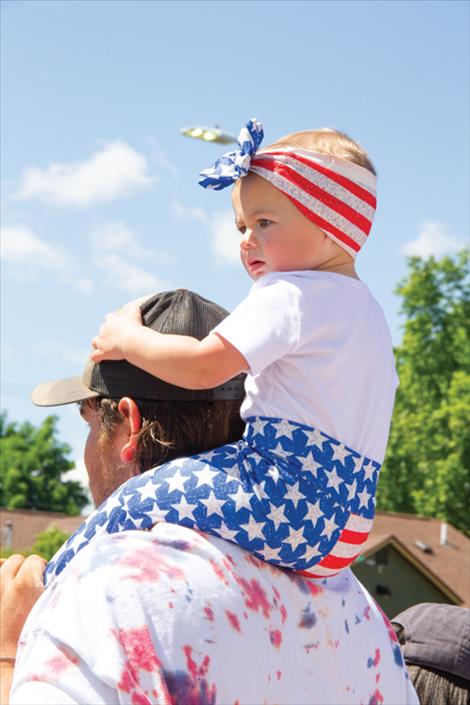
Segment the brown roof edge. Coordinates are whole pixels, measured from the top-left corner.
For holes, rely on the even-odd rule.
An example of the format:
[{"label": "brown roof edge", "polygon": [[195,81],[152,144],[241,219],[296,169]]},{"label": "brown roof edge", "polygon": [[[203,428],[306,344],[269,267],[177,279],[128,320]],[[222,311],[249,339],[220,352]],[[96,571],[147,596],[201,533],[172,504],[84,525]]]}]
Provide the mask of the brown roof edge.
[{"label": "brown roof edge", "polygon": [[388,534],[379,543],[372,545],[369,549],[365,549],[361,555],[366,556],[373,554],[387,545],[391,544],[397,551],[426,577],[456,605],[462,604],[464,600],[444,582],[418,558],[408,550],[406,546],[393,534]]},{"label": "brown roof edge", "polygon": [[67,518],[73,516],[81,516],[79,515],[68,515],[62,512],[58,512],[43,510],[39,510],[27,508],[8,508],[0,505],[0,513],[19,514],[25,514],[37,516],[42,515],[55,517],[62,518]]}]

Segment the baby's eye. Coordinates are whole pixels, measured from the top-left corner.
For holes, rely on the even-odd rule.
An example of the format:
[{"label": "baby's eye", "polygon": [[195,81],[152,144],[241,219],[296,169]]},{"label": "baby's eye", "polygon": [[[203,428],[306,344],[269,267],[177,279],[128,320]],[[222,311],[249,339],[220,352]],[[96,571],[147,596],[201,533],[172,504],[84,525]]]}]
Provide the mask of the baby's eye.
[{"label": "baby's eye", "polygon": [[237,228],[240,233],[240,234],[244,234],[246,230],[246,226],[242,225],[237,225]]},{"label": "baby's eye", "polygon": [[272,221],[268,219],[260,219],[259,218],[258,223],[261,228],[265,228],[272,224]]}]

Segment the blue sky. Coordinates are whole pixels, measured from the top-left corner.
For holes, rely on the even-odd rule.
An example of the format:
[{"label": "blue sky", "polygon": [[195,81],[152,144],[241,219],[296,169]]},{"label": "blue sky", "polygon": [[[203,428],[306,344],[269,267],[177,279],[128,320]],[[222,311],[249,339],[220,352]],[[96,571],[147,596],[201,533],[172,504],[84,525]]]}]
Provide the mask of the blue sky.
[{"label": "blue sky", "polygon": [[[232,223],[229,192],[206,192],[197,185],[197,171],[210,165],[226,148],[181,137],[179,127],[190,124],[220,125],[234,134],[253,115],[264,123],[266,144],[290,131],[326,126],[342,129],[367,147],[379,173],[379,207],[370,240],[358,260],[358,271],[385,309],[395,343],[400,341],[399,301],[392,292],[406,270],[406,253],[442,255],[456,250],[468,238],[469,4],[458,1],[275,2],[167,2],[2,0],[2,302],[2,405],[11,419],[39,422],[50,412],[33,408],[28,394],[38,382],[80,372],[91,341],[105,313],[138,295],[181,286],[191,288],[231,309],[247,293],[250,283],[237,261],[237,236]],[[74,458],[79,459],[85,433],[74,406],[58,409],[60,438],[72,444]]]}]

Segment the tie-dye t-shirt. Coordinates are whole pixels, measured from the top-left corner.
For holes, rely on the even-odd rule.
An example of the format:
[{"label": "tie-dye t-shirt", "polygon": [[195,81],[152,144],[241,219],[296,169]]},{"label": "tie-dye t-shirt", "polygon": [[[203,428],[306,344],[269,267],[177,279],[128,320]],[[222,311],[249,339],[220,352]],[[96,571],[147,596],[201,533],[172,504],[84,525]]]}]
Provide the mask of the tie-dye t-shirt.
[{"label": "tie-dye t-shirt", "polygon": [[10,705],[124,704],[206,705],[309,704],[419,705],[406,672],[392,628],[349,569],[325,582],[304,578],[263,562],[233,544],[177,525],[158,523],[151,532],[127,531],[98,538],[83,550],[36,603],[22,631]]}]

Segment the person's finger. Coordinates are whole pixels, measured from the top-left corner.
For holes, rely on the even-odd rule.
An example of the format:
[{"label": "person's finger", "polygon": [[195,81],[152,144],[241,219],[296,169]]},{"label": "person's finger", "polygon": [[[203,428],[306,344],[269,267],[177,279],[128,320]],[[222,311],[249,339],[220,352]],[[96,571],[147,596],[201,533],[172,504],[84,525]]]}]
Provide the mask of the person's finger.
[{"label": "person's finger", "polygon": [[91,353],[90,358],[91,360],[96,363],[101,362],[104,358],[103,352],[98,348],[97,348]]},{"label": "person's finger", "polygon": [[32,590],[42,592],[44,589],[43,574],[48,562],[39,555],[34,554],[27,557],[19,568],[16,579],[21,584],[32,589]]},{"label": "person's finger", "polygon": [[0,580],[11,580],[16,576],[18,572],[25,560],[25,557],[19,554],[14,554],[5,560],[0,569]]},{"label": "person's finger", "polygon": [[139,297],[128,302],[123,306],[121,310],[124,309],[124,310],[128,308],[129,307],[136,307],[140,309],[141,306],[152,297],[152,293],[150,295]]}]

